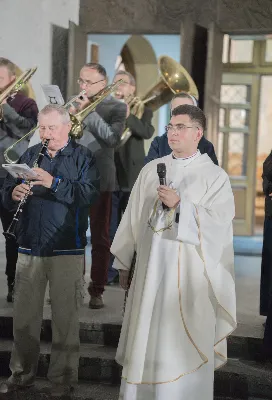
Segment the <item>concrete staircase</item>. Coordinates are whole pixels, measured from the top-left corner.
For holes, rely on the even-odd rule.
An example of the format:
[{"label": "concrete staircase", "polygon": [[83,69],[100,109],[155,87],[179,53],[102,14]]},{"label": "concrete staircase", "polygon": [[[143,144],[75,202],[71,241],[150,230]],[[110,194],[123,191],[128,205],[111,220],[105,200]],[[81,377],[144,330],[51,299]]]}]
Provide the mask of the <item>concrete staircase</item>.
[{"label": "concrete staircase", "polygon": [[[120,323],[91,323],[83,322],[80,330],[81,344],[81,350],[79,372],[79,385],[72,398],[83,400],[117,400],[119,388],[121,369],[114,360],[117,345],[121,327]],[[272,399],[272,365],[259,365],[253,361],[254,356],[261,348],[262,339],[234,335],[229,338],[229,361],[227,365],[215,372],[215,395],[218,399]],[[13,399],[32,400],[49,399],[47,382],[45,380],[50,358],[51,324],[50,319],[44,319],[41,334],[41,353],[39,363],[38,376],[42,379],[38,381],[35,389],[30,389],[21,393],[16,393],[16,397],[11,397],[15,394],[2,395],[1,399]],[[0,316],[0,375],[2,379],[10,374],[8,367],[12,345],[12,318],[7,316]]]}]

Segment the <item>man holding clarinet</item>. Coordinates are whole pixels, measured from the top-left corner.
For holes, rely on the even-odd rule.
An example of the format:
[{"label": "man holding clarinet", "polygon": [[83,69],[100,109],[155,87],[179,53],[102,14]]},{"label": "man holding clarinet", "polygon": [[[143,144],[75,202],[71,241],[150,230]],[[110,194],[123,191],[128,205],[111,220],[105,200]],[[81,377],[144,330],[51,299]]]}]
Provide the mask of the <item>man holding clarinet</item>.
[{"label": "man holding clarinet", "polygon": [[52,395],[63,395],[71,391],[78,378],[79,346],[79,310],[82,298],[82,282],[84,263],[84,249],[86,245],[86,232],[88,225],[89,207],[99,195],[99,178],[92,153],[86,148],[76,143],[69,135],[72,126],[68,111],[57,105],[47,105],[39,114],[38,120],[42,144],[31,147],[21,156],[20,163],[25,163],[31,167],[36,166],[33,170],[37,176],[29,183],[20,183],[10,175],[6,178],[2,192],[4,207],[15,212],[19,201],[22,208],[15,231],[19,247],[14,296],[14,317],[13,322],[14,344],[10,363],[11,377],[1,388],[1,393],[20,389],[33,384],[38,366],[40,334],[46,285],[49,281],[52,315],[52,347],[48,377],[53,386]]}]

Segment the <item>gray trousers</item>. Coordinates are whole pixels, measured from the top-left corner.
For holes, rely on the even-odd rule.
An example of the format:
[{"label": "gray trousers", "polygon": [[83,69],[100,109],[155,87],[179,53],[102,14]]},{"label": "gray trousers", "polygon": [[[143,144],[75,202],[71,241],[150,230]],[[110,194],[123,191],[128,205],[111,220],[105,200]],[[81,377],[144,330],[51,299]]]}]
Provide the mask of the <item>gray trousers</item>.
[{"label": "gray trousers", "polygon": [[47,282],[49,283],[52,313],[52,344],[48,378],[54,384],[72,385],[78,381],[79,350],[80,345],[79,336],[79,310],[82,303],[83,293],[82,288],[84,261],[84,255],[63,255],[52,257],[41,257],[19,254],[17,265],[15,284],[13,328],[14,342],[10,364],[11,375],[9,382],[21,385],[28,385],[33,383],[36,375],[40,350],[40,335],[43,312],[44,300]]}]

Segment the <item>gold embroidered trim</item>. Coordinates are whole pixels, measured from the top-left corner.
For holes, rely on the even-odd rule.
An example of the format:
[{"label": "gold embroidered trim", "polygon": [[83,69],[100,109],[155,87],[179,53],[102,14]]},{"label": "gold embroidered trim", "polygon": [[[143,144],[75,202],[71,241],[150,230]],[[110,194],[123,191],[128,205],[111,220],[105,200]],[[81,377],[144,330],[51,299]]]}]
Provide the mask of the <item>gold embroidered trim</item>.
[{"label": "gold embroidered trim", "polygon": [[226,365],[228,360],[226,358],[226,361],[222,362],[224,363],[214,369],[215,371],[221,368],[225,365]]},{"label": "gold embroidered trim", "polygon": [[171,230],[173,225],[174,218],[175,208],[170,209],[170,211],[164,211],[165,216],[168,221],[168,225],[166,227],[156,230],[155,226],[152,225],[152,220],[155,216],[157,211],[159,199],[157,199],[154,205],[151,216],[150,217],[148,220],[148,225],[152,230],[154,233],[158,233],[157,234],[167,230]]},{"label": "gold embroidered trim", "polygon": [[122,379],[126,380],[127,384],[140,385],[146,385],[144,384],[150,385],[154,385],[172,383],[187,375],[188,375],[197,371],[204,365],[208,362],[208,359],[201,351],[197,346],[193,340],[186,325],[183,314],[182,307],[181,297],[180,278],[180,259],[181,247],[182,243],[181,242],[179,246],[178,261],[178,284],[179,298],[179,302],[181,317],[184,327],[186,333],[191,342],[198,352],[201,357],[205,359],[205,361],[198,366],[198,367],[191,371],[182,374],[172,380],[159,382],[132,382],[128,381],[126,377],[122,376]]},{"label": "gold embroidered trim", "polygon": [[214,353],[223,358],[226,360],[227,360],[227,357],[219,352],[217,352],[214,348]]}]

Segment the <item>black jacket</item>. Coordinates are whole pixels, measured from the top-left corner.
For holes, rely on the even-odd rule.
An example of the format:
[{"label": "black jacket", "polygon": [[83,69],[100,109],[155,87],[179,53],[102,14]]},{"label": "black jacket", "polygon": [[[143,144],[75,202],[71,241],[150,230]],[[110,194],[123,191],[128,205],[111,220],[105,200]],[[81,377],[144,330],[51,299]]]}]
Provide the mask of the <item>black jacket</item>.
[{"label": "black jacket", "polygon": [[141,119],[138,118],[132,114],[127,118],[126,125],[131,131],[132,135],[124,145],[115,151],[115,163],[117,172],[118,188],[124,190],[131,191],[132,188],[140,172],[144,165],[145,155],[144,144],[144,140],[152,137],[154,133],[154,128],[151,123],[153,116],[153,111],[145,107],[143,115]]},{"label": "black jacket", "polygon": [[[167,135],[165,132],[162,136],[158,137],[157,137],[152,141],[148,154],[145,159],[145,164],[155,159],[163,157],[169,155],[172,151],[168,144],[168,140]],[[202,154],[206,153],[216,165],[218,165],[218,161],[215,152],[213,144],[209,141],[203,136],[202,137],[199,143],[198,148],[201,153]]]},{"label": "black jacket", "polygon": [[[57,250],[70,250],[83,249],[86,244],[86,232],[88,224],[89,207],[98,196],[99,179],[94,157],[88,149],[72,141],[52,159],[47,153],[39,166],[55,177],[62,177],[61,181],[56,192],[42,186],[36,186],[32,187],[33,195],[29,196],[19,218],[17,233],[17,240],[20,247],[27,250],[29,254],[36,256],[50,256],[57,255]],[[14,188],[20,182],[8,174],[2,190],[3,206],[10,210],[17,209],[18,203],[12,200],[11,195]],[[20,159],[20,163],[25,163],[32,167],[41,148],[41,144],[37,144],[26,151]]]},{"label": "black jacket", "polygon": [[272,197],[269,197],[269,194],[272,193],[272,150],[271,152],[264,162],[263,165],[263,172],[262,176],[263,180],[263,191],[265,195],[265,216],[268,217],[272,217]]}]

